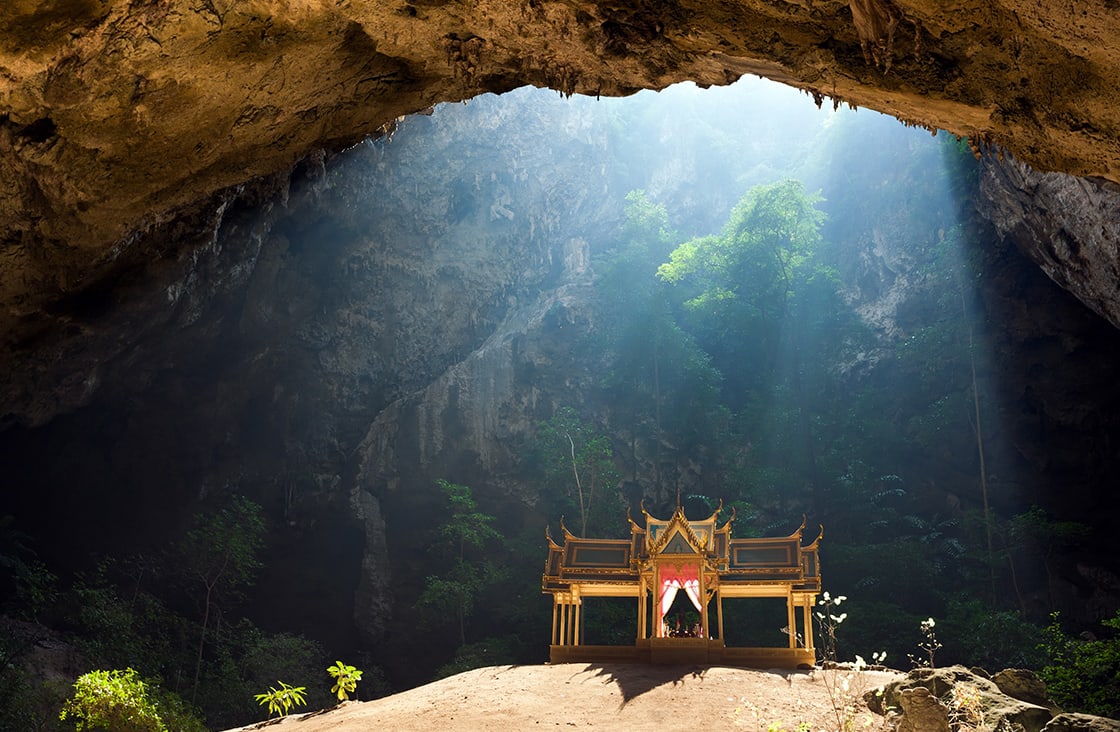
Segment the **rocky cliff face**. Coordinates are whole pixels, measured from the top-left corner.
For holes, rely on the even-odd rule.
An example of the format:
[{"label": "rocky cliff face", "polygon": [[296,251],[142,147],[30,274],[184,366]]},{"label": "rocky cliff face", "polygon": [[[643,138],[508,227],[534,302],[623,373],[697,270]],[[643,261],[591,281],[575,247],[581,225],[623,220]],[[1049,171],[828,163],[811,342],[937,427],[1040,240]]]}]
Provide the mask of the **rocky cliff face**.
[{"label": "rocky cliff face", "polygon": [[1112,101],[1113,83],[1120,75],[1120,16],[1108,1],[1065,6],[1010,1],[951,5],[920,0],[819,0],[779,4],[757,0],[718,4],[687,0],[621,6],[602,2],[426,2],[376,3],[263,0],[194,4],[181,0],[141,4],[120,0],[18,0],[0,8],[0,239],[0,331],[8,348],[74,325],[56,311],[103,298],[153,259],[206,258],[206,233],[241,186],[286,173],[296,162],[387,129],[402,114],[524,84],[548,86],[568,94],[621,95],[686,79],[717,85],[754,72],[813,93],[888,112],[908,121],[969,136],[977,145],[1002,144],[1035,168],[1120,180],[1120,110]]},{"label": "rocky cliff face", "polygon": [[[418,546],[412,492],[455,469],[461,476],[509,469],[509,436],[521,432],[538,407],[530,402],[512,405],[514,369],[532,368],[534,349],[561,347],[533,330],[544,321],[555,336],[574,297],[555,288],[576,287],[589,276],[586,236],[617,219],[619,211],[604,195],[606,173],[598,163],[605,140],[573,109],[558,136],[548,112],[531,120],[490,96],[472,102],[471,114],[446,115],[438,127],[424,117],[410,119],[393,137],[360,145],[342,158],[299,169],[291,179],[231,195],[203,230],[203,244],[143,266],[72,327],[14,351],[18,367],[5,373],[8,428],[0,455],[19,490],[35,534],[88,542],[88,546],[161,546],[200,497],[237,485],[286,524],[275,544],[289,572],[316,574],[326,561],[337,571],[308,588],[306,603],[285,591],[286,605],[340,613],[322,624],[343,633],[352,626],[350,593],[359,582],[359,619],[367,637],[376,637],[387,621],[394,598],[386,590],[389,537],[405,552]],[[541,144],[508,146],[512,129],[535,128]],[[105,542],[101,522],[112,522],[122,540]],[[32,509],[46,501],[69,507],[49,515]],[[508,485],[506,500],[523,503],[530,499]]]},{"label": "rocky cliff face", "polygon": [[995,160],[987,159],[982,169],[983,211],[1003,237],[1013,241],[1057,283],[1074,294],[1090,308],[1120,327],[1120,310],[1116,305],[1120,283],[1120,221],[1116,218],[1120,207],[1120,187],[1108,181],[1092,180],[1056,173],[1041,173],[1014,159]]}]

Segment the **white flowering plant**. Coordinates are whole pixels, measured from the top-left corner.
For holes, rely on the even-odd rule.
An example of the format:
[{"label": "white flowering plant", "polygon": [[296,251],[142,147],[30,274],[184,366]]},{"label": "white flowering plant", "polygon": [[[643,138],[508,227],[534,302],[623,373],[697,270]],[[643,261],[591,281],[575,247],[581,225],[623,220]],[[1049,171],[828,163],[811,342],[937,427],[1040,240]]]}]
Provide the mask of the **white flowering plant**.
[{"label": "white flowering plant", "polygon": [[920,628],[924,639],[917,646],[924,652],[925,657],[917,658],[912,654],[908,655],[912,664],[916,667],[927,667],[931,669],[935,668],[935,655],[936,651],[942,648],[942,644],[937,640],[935,628],[936,624],[934,618],[930,617],[920,623]]},{"label": "white flowering plant", "polygon": [[836,635],[837,628],[847,617],[847,612],[839,612],[839,606],[848,599],[845,595],[831,596],[829,592],[824,591],[817,603],[819,609],[814,612],[821,635],[821,645],[823,660],[831,662],[837,662]]}]

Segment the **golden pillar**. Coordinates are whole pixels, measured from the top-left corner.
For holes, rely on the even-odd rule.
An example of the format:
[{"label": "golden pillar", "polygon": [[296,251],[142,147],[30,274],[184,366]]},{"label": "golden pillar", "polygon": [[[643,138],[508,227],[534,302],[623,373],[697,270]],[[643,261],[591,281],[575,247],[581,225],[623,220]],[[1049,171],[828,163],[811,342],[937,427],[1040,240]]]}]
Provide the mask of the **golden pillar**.
[{"label": "golden pillar", "polygon": [[796,649],[797,624],[795,610],[792,593],[792,587],[787,592],[786,600],[789,643],[789,648]]}]

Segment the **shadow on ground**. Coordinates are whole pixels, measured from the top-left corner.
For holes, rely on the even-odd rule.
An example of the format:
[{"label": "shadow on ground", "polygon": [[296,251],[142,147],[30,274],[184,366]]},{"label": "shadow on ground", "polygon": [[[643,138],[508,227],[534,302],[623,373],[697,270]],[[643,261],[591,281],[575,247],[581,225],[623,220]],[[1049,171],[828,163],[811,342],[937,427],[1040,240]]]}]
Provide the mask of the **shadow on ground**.
[{"label": "shadow on ground", "polygon": [[[613,664],[589,664],[581,669],[580,673],[593,673],[598,677],[604,677],[616,684],[623,694],[622,707],[644,693],[665,685],[679,686],[690,678],[701,682],[710,667],[699,665],[660,665],[615,663]],[[767,673],[780,677],[788,683],[792,674],[802,672],[771,670],[757,670],[761,673]]]}]

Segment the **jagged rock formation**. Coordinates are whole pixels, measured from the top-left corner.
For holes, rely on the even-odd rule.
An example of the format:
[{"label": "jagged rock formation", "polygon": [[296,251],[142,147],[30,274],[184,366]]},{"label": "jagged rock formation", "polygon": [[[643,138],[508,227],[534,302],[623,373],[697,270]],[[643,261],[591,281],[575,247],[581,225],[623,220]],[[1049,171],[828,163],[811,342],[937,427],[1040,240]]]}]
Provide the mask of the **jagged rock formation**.
[{"label": "jagged rock formation", "polygon": [[901,732],[947,732],[951,729],[1015,729],[1027,732],[1054,732],[1077,730],[1106,732],[1120,730],[1120,721],[1091,715],[1064,713],[1045,697],[1045,685],[1032,672],[1020,669],[1008,669],[991,676],[981,670],[969,670],[960,665],[937,669],[923,668],[914,669],[903,679],[886,684],[882,690],[867,694],[865,698],[871,710],[892,718]]},{"label": "jagged rock formation", "polygon": [[1090,308],[1120,327],[1120,221],[1116,218],[1120,207],[1120,187],[1108,181],[1092,181],[1058,173],[1041,173],[1016,160],[1008,159],[998,162],[988,159],[982,167],[981,188],[985,203],[982,210],[1002,235],[1013,241],[1057,283],[1073,293]]},{"label": "jagged rock formation", "polygon": [[[200,4],[169,0],[153,3],[19,0],[0,8],[0,238],[0,331],[8,348],[58,327],[81,327],[68,311],[121,286],[147,262],[206,255],[207,236],[184,233],[208,229],[241,186],[279,174],[322,149],[335,150],[389,128],[398,117],[443,102],[532,83],[570,93],[617,95],[686,79],[720,85],[747,73],[764,75],[826,97],[888,112],[904,120],[969,136],[979,145],[1004,145],[1033,167],[1120,181],[1120,110],[1111,99],[1120,72],[1120,15],[1110,2],[1081,3],[1074,10],[1046,3],[936,3],[925,0],[804,0],[790,3],[744,0],[720,4],[689,0],[620,5],[600,2],[455,2],[404,0],[396,4],[217,0]],[[88,376],[67,387],[78,392],[88,388]]]}]

